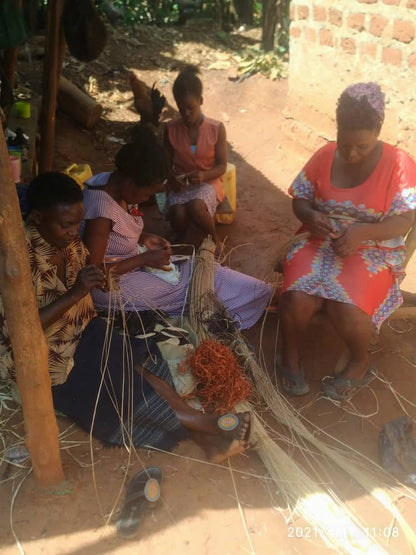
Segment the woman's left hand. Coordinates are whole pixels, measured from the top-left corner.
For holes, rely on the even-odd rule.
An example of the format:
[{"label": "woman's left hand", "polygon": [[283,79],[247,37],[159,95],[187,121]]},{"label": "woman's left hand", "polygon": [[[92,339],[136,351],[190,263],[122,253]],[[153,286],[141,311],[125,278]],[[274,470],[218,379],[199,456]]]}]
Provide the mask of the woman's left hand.
[{"label": "woman's left hand", "polygon": [[171,244],[164,238],[160,236],[146,233],[147,234],[142,234],[140,241],[148,250],[152,250],[169,249],[171,248]]},{"label": "woman's left hand", "polygon": [[340,237],[332,237],[332,243],[333,249],[336,254],[341,257],[347,257],[353,254],[357,251],[359,247],[365,240],[362,231],[362,226],[359,224],[351,224]]}]

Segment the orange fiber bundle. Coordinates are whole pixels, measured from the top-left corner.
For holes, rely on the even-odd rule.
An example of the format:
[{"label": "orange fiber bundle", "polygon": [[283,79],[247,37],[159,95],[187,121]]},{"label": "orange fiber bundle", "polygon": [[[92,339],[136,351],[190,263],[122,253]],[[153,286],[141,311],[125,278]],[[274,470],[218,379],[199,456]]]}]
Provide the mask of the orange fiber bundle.
[{"label": "orange fiber bundle", "polygon": [[243,372],[230,349],[221,343],[210,340],[205,340],[190,354],[185,362],[189,366],[196,381],[198,395],[204,405],[214,409],[217,414],[233,410],[237,403],[250,397],[252,393],[252,385]]}]

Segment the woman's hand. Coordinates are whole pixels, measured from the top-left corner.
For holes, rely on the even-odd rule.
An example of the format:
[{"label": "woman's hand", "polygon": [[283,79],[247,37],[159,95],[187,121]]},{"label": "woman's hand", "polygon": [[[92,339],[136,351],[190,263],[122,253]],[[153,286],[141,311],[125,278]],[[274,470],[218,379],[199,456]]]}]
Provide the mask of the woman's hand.
[{"label": "woman's hand", "polygon": [[145,252],[140,255],[143,261],[143,265],[153,268],[167,271],[171,271],[171,268],[169,267],[170,261],[170,257],[172,253],[172,249],[170,247],[157,250],[149,250]]},{"label": "woman's hand", "polygon": [[169,249],[171,248],[171,244],[164,238],[160,236],[154,234],[146,233],[142,233],[140,240],[140,243],[144,245],[148,250],[152,250]]},{"label": "woman's hand", "polygon": [[202,171],[197,170],[187,175],[188,179],[191,185],[201,185],[201,184],[204,180],[204,172]]},{"label": "woman's hand", "polygon": [[341,236],[333,239],[332,244],[335,254],[341,257],[347,257],[355,253],[363,242],[365,241],[362,231],[363,227],[359,224],[351,224],[345,231]]},{"label": "woman's hand", "polygon": [[169,189],[174,191],[175,192],[179,192],[183,190],[187,187],[189,183],[188,179],[186,175],[182,175],[171,179],[168,182],[168,187]]},{"label": "woman's hand", "polygon": [[324,214],[316,210],[310,210],[304,222],[305,226],[311,234],[311,235],[319,237],[325,237],[329,235],[335,231],[329,218]]},{"label": "woman's hand", "polygon": [[76,297],[82,298],[88,294],[93,288],[97,288],[101,289],[105,288],[106,284],[106,277],[103,271],[94,265],[89,265],[84,268],[78,272],[74,285],[71,289],[78,296]]}]

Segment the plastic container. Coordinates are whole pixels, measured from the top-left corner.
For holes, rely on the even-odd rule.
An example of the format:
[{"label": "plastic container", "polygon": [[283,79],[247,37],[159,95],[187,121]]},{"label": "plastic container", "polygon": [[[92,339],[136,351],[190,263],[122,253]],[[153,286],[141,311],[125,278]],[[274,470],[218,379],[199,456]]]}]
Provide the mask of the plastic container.
[{"label": "plastic container", "polygon": [[20,182],[21,180],[21,160],[20,156],[13,154],[9,154],[9,157],[12,170],[13,177],[15,184]]},{"label": "plastic container", "polygon": [[12,108],[12,112],[16,118],[26,119],[30,119],[31,115],[31,107],[29,102],[25,102],[21,101],[15,103]]},{"label": "plastic container", "polygon": [[85,181],[86,181],[93,176],[91,168],[89,164],[77,164],[75,163],[65,169],[63,173],[67,174],[71,177],[78,183],[81,188],[83,188]]},{"label": "plastic container", "polygon": [[236,167],[233,163],[228,163],[226,172],[223,176],[223,181],[225,193],[226,196],[233,212],[230,214],[216,214],[215,219],[217,223],[224,224],[229,224],[233,223],[235,217],[236,205]]}]

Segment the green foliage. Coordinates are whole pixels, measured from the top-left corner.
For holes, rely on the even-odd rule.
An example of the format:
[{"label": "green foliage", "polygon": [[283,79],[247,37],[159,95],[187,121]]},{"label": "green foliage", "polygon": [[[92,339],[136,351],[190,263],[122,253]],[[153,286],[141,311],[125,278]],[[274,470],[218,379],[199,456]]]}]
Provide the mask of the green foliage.
[{"label": "green foliage", "polygon": [[244,52],[240,57],[238,67],[239,74],[243,75],[247,74],[251,75],[255,73],[260,73],[273,80],[282,77],[286,77],[287,69],[287,64],[282,59],[282,58],[272,52],[267,52],[267,53],[256,47],[251,47]]},{"label": "green foliage", "polygon": [[[145,23],[169,24],[177,21],[178,15],[178,4],[172,0],[113,0],[112,2],[115,8],[118,9],[124,13],[124,23],[128,25],[136,23],[147,24]],[[99,1],[97,6],[100,8]]]}]

